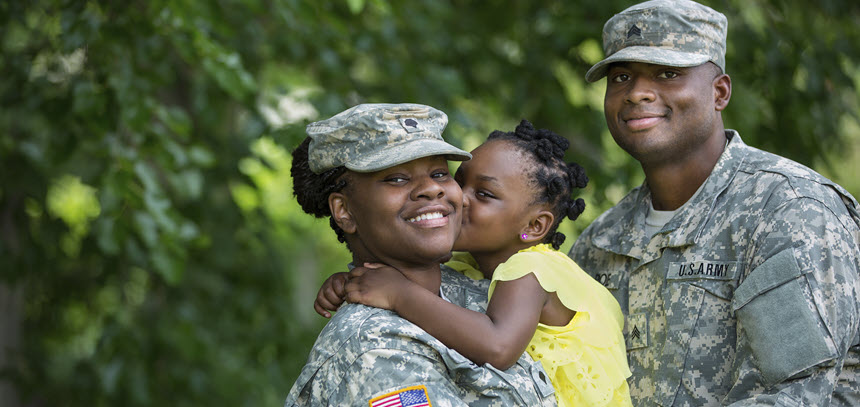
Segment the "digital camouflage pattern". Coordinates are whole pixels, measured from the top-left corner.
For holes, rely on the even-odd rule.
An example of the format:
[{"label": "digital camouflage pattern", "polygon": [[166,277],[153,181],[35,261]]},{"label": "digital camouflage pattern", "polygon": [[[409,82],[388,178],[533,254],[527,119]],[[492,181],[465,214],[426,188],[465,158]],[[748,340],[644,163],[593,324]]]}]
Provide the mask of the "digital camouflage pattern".
[{"label": "digital camouflage pattern", "polygon": [[[511,369],[501,371],[489,365],[479,367],[454,350],[448,348],[417,326],[389,311],[356,304],[345,304],[321,332],[299,377],[288,396],[284,406],[367,406],[370,399],[407,387],[419,385],[426,386],[431,406],[556,406],[553,388],[539,362],[535,362],[525,353]],[[486,311],[488,280],[475,281],[443,266],[441,291],[448,300],[455,304],[480,312]]]},{"label": "digital camouflage pattern", "polygon": [[603,47],[606,58],[593,66],[586,74],[586,81],[594,82],[605,76],[609,65],[614,62],[639,62],[678,67],[698,66],[708,61],[715,63],[725,72],[725,60],[727,29],[727,19],[723,14],[695,2],[686,0],[654,0],[635,5],[615,15],[603,27]]},{"label": "digital camouflage pattern", "polygon": [[330,169],[342,166],[357,172],[373,172],[408,162],[420,158],[437,155],[444,155],[450,160],[467,160],[471,158],[470,154],[445,142],[441,135],[447,124],[447,114],[429,106],[417,104],[362,104],[346,110],[330,118],[309,124],[306,128],[306,132],[312,140],[309,147],[309,165],[311,170],[318,174]]},{"label": "digital camouflage pattern", "polygon": [[745,145],[736,131],[728,130],[729,144],[698,193],[652,238],[644,235],[645,218],[652,203],[647,183],[635,189],[582,232],[569,255],[614,294],[626,317],[625,334],[631,371],[630,390],[635,406],[699,406],[769,404],[794,406],[860,405],[858,378],[858,274],[860,267],[860,220],[857,201],[842,188],[800,164]]}]

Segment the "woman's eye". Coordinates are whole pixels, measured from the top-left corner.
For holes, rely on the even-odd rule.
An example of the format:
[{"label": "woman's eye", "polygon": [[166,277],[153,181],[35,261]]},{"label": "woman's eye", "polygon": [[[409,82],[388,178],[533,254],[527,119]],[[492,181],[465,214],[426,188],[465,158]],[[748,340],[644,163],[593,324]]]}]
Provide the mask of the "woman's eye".
[{"label": "woman's eye", "polygon": [[406,177],[400,176],[392,176],[385,178],[384,182],[395,183],[400,183],[404,182],[408,180]]}]

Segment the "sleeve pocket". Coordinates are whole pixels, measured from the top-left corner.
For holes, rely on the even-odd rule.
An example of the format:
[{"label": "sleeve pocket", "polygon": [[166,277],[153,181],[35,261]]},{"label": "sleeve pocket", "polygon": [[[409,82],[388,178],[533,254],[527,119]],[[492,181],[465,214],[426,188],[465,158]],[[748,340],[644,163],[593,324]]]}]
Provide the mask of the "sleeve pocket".
[{"label": "sleeve pocket", "polygon": [[780,382],[803,370],[835,357],[835,351],[830,349],[825,340],[826,331],[819,325],[819,317],[807,304],[802,288],[805,280],[790,247],[775,255],[753,270],[737,289],[732,302],[732,307],[736,312],[737,318],[749,341],[755,361],[762,374],[765,384],[769,386]]}]

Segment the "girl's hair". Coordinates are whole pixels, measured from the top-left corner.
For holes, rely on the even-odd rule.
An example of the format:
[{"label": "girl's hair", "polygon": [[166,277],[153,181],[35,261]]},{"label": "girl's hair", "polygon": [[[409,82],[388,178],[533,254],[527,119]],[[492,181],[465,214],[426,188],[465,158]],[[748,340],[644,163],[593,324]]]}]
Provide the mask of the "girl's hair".
[{"label": "girl's hair", "polygon": [[337,235],[338,241],[345,242],[345,233],[331,217],[331,213],[328,203],[328,196],[332,193],[341,191],[348,186],[348,176],[343,176],[346,172],[346,168],[342,166],[331,169],[319,174],[314,173],[308,166],[310,137],[307,137],[292,153],[291,175],[293,180],[293,193],[304,212],[312,215],[318,218],[329,217],[331,227]]},{"label": "girl's hair", "polygon": [[487,141],[500,140],[509,142],[533,158],[534,169],[525,174],[531,178],[530,183],[537,191],[532,204],[549,203],[555,220],[542,242],[550,244],[557,250],[565,239],[565,235],[557,230],[562,220],[567,217],[574,221],[585,209],[585,201],[580,198],[574,200],[571,195],[574,188],[584,188],[589,182],[584,170],[578,163],[564,161],[564,155],[570,144],[568,140],[547,129],[536,130],[530,122],[523,119],[513,132],[494,131],[489,136]]}]

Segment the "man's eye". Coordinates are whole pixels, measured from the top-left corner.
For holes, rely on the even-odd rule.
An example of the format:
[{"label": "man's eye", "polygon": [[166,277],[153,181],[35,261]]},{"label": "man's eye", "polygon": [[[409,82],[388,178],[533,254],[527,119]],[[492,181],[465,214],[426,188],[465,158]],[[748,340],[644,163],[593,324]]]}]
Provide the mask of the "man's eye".
[{"label": "man's eye", "polygon": [[400,176],[390,176],[384,180],[385,182],[394,183],[401,183],[407,181],[407,178]]},{"label": "man's eye", "polygon": [[678,76],[678,73],[673,71],[665,71],[660,74],[659,77],[665,79],[672,79]]},{"label": "man's eye", "polygon": [[617,83],[619,83],[624,82],[630,79],[628,74],[618,74],[611,77],[611,81]]},{"label": "man's eye", "polygon": [[450,174],[446,171],[438,171],[440,172],[433,173],[432,176],[434,178],[443,178],[448,176]]}]

